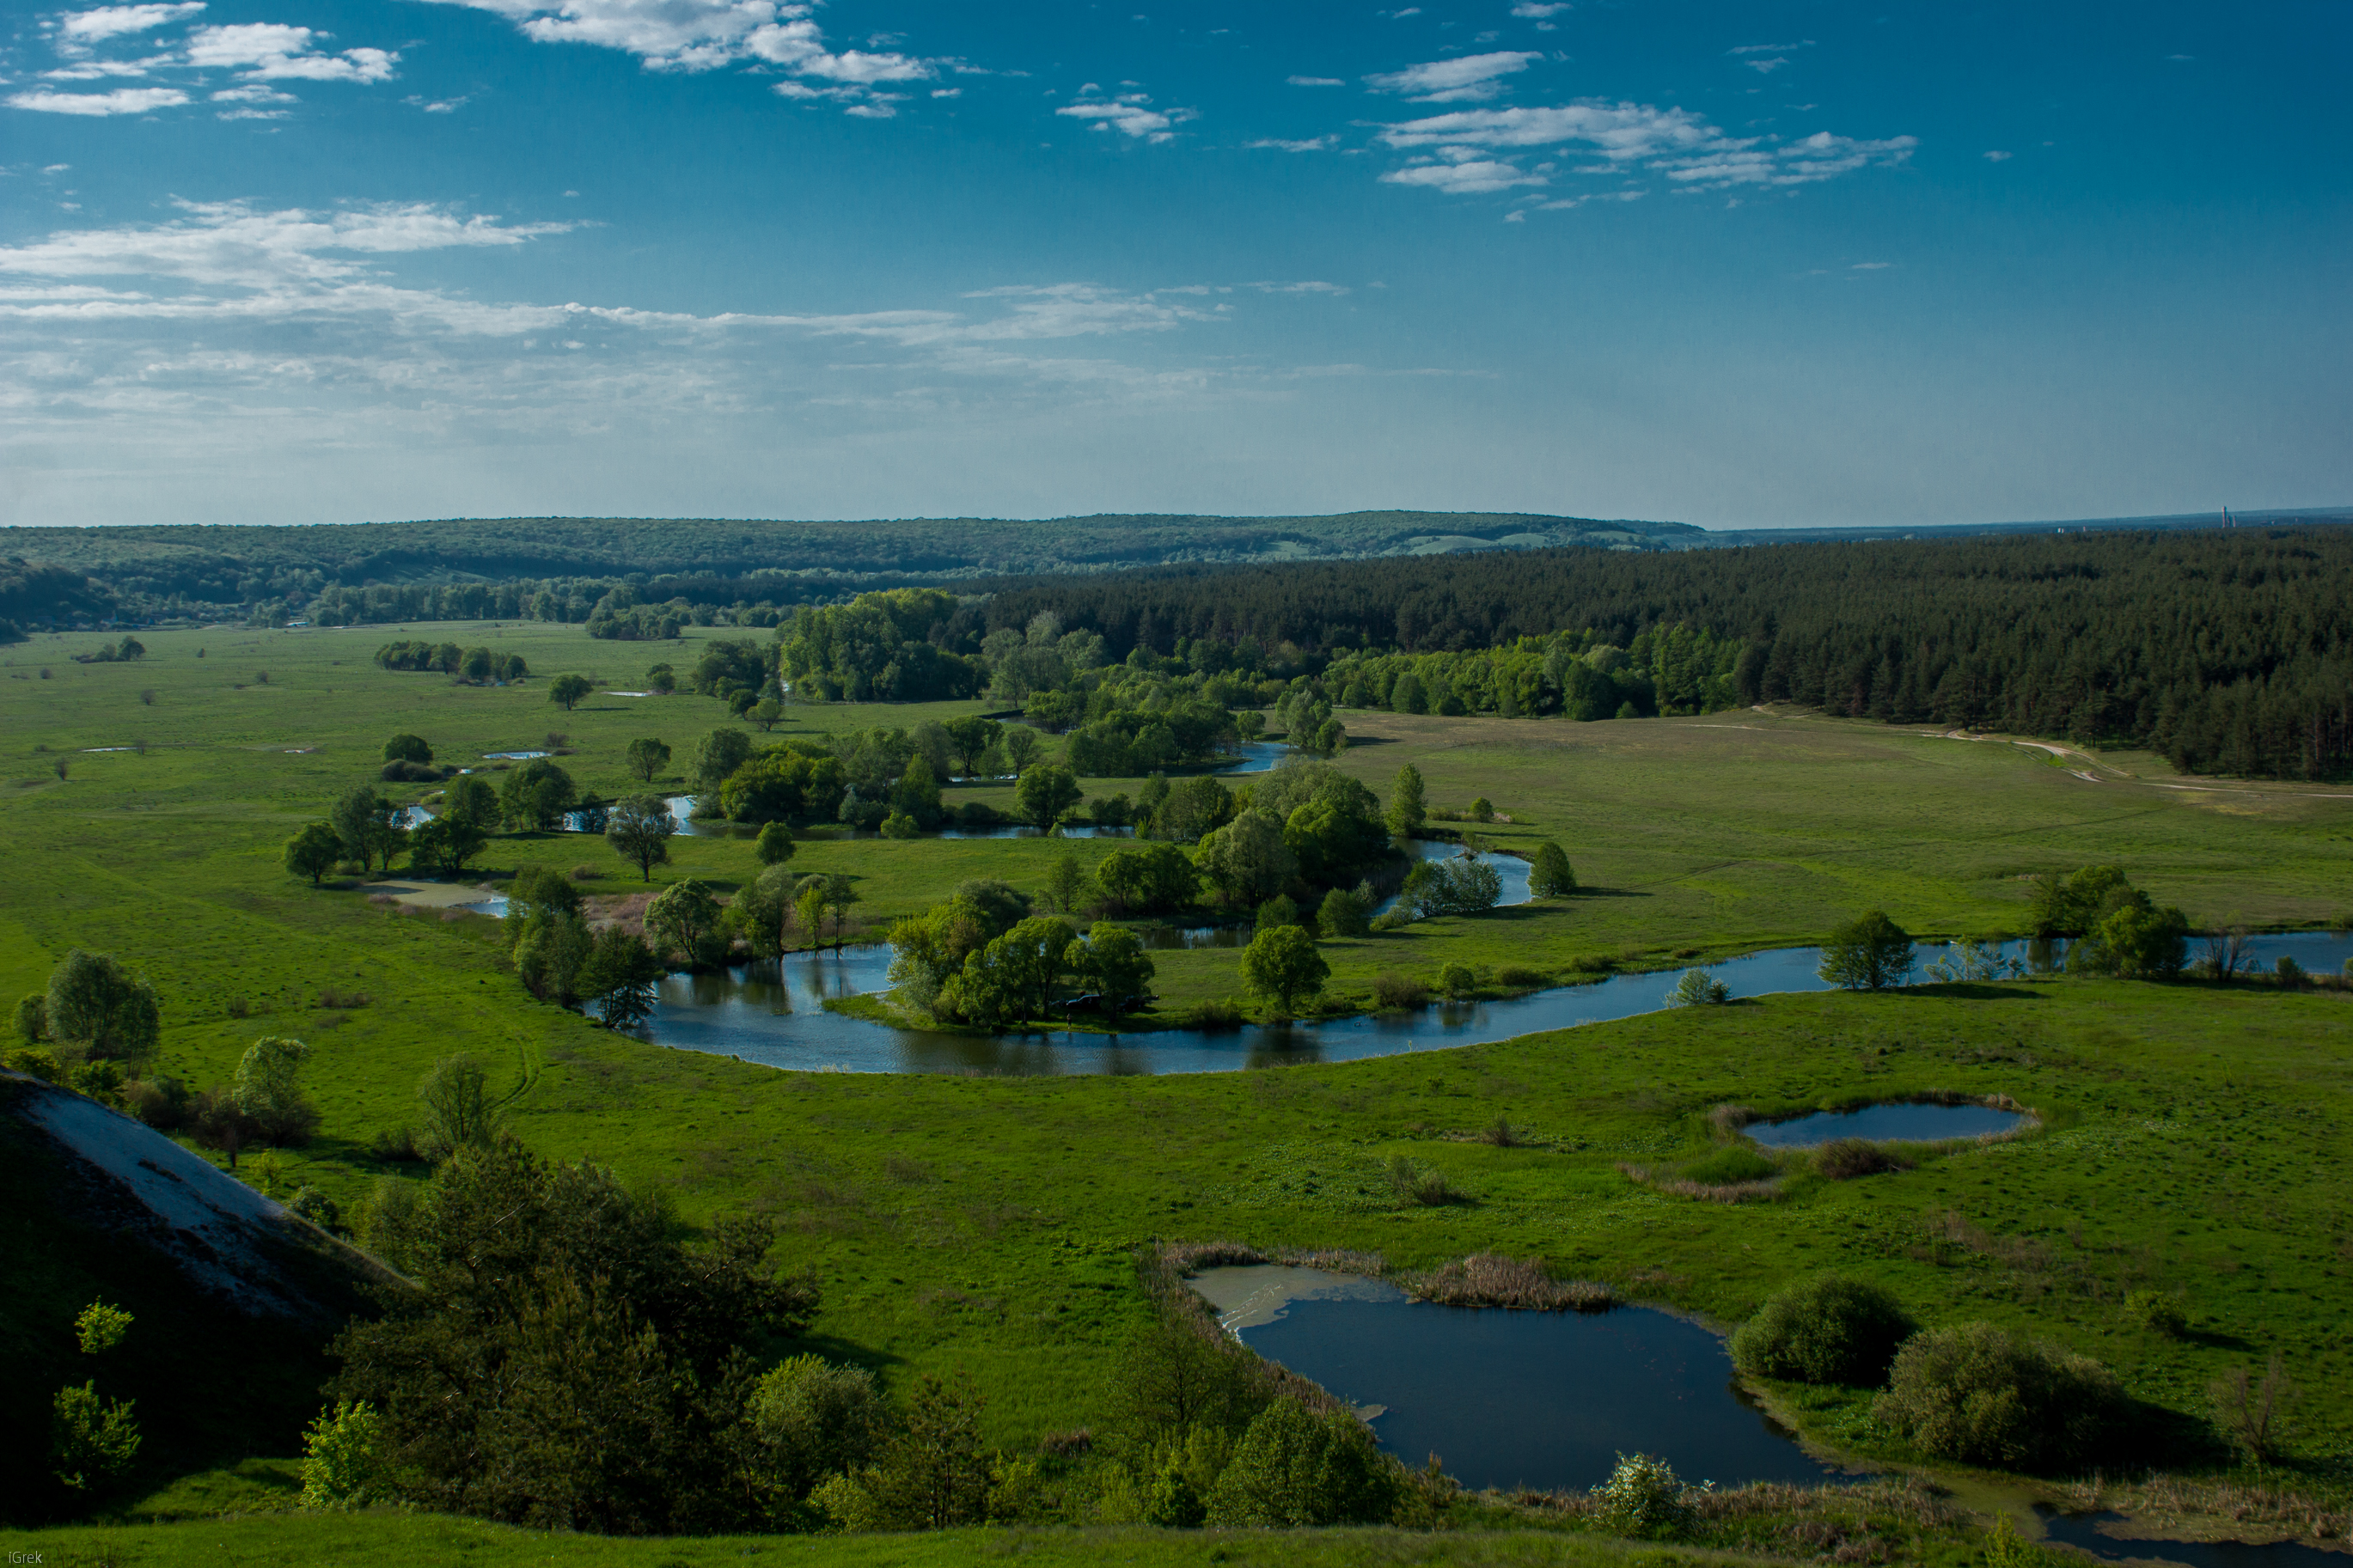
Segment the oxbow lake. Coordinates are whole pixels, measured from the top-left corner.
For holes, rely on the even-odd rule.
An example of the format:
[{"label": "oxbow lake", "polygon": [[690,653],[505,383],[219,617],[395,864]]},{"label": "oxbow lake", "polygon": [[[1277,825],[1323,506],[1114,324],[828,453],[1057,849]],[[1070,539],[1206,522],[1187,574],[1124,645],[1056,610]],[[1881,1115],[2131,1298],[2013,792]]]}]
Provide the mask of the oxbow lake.
[{"label": "oxbow lake", "polygon": [[1620,1453],[1646,1453],[1666,1459],[1686,1480],[1728,1486],[1752,1481],[1819,1482],[1830,1472],[1740,1392],[1722,1339],[1698,1325],[1655,1309],[1624,1308],[1593,1313],[1456,1308],[1415,1302],[1384,1281],[1272,1265],[1205,1270],[1193,1283],[1246,1345],[1358,1407],[1384,1448],[1415,1468],[1435,1452],[1449,1473],[1471,1488],[1584,1489],[1607,1479]]}]

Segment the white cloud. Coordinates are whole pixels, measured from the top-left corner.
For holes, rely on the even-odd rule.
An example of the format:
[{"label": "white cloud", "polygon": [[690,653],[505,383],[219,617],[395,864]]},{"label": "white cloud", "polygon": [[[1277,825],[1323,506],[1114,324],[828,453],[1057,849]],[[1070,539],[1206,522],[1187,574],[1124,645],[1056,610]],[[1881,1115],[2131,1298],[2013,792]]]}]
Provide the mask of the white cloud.
[{"label": "white cloud", "polygon": [[1398,72],[1371,75],[1364,79],[1376,91],[1401,95],[1421,102],[1480,101],[1494,97],[1503,89],[1501,79],[1525,69],[1529,62],[1543,58],[1537,52],[1497,51],[1410,66]]},{"label": "white cloud", "polygon": [[1813,47],[1814,40],[1806,39],[1788,43],[1753,44],[1736,47],[1728,50],[1728,54],[1736,57],[1782,54]]},{"label": "white cloud", "polygon": [[1540,185],[1549,183],[1546,174],[1528,173],[1509,163],[1470,156],[1457,162],[1418,163],[1387,173],[1379,177],[1387,183],[1433,189],[1450,194],[1465,195],[1488,194],[1524,185]]},{"label": "white cloud", "polygon": [[1303,153],[1330,150],[1337,144],[1338,137],[1333,133],[1323,136],[1301,140],[1288,140],[1271,138],[1259,139],[1243,143],[1247,149],[1271,149],[1296,153]]},{"label": "white cloud", "polygon": [[1743,62],[1751,69],[1762,74],[1768,74],[1787,65],[1788,61],[1786,57],[1774,56],[1762,58],[1752,58]]},{"label": "white cloud", "polygon": [[1145,139],[1156,144],[1170,140],[1175,133],[1170,128],[1175,120],[1191,118],[1189,112],[1182,110],[1162,111],[1150,109],[1146,94],[1125,94],[1116,100],[1079,102],[1064,106],[1053,111],[1059,116],[1093,121],[1096,131],[1116,131],[1128,137]]},{"label": "white cloud", "polygon": [[1343,79],[1298,75],[1292,75],[1285,79],[1289,85],[1307,87],[1338,87],[1347,85]]},{"label": "white cloud", "polygon": [[106,93],[66,93],[44,90],[16,93],[7,99],[8,106],[27,110],[93,117],[140,114],[186,104],[189,100],[187,94],[173,88],[121,89]]},{"label": "white cloud", "polygon": [[1877,270],[1890,268],[1894,264],[1880,261],[1852,263],[1851,270]]},{"label": "white cloud", "polygon": [[1523,0],[1512,7],[1510,14],[1515,17],[1526,19],[1547,19],[1571,9],[1570,5],[1564,3],[1546,3],[1542,0]]},{"label": "white cloud", "polygon": [[373,47],[353,48],[338,55],[316,52],[312,39],[322,37],[310,28],[280,24],[247,24],[200,28],[190,37],[186,63],[196,68],[243,68],[248,79],[298,79],[372,83],[390,79],[398,54]]},{"label": "white cloud", "polygon": [[1985,152],[1982,155],[1988,161],[1997,163],[2009,161],[2015,155],[2007,151],[1993,150]]},{"label": "white cloud", "polygon": [[1263,293],[1277,294],[1303,294],[1344,296],[1352,291],[1347,287],[1319,280],[1285,281],[1259,281],[1243,285]]},{"label": "white cloud", "polygon": [[[1683,189],[1710,190],[1743,185],[1791,186],[1814,183],[1868,166],[1892,166],[1907,161],[1917,142],[1910,135],[1869,142],[1822,132],[1792,142],[1762,137],[1735,138],[1687,110],[1585,100],[1565,106],[1461,110],[1388,126],[1380,139],[1396,150],[1431,148],[1461,165],[1469,149],[1578,145],[1604,160],[1603,167],[1641,167]],[[1433,174],[1393,181],[1453,189]]]},{"label": "white cloud", "polygon": [[[633,54],[649,68],[699,71],[754,61],[848,89],[833,94],[786,93],[797,99],[826,96],[863,108],[868,118],[887,118],[897,111],[864,92],[876,84],[934,79],[944,67],[964,71],[962,62],[929,59],[881,48],[830,50],[812,16],[816,6],[796,0],[439,0],[503,16],[536,42],[587,44]],[[870,43],[884,42],[888,35],[874,35]]]},{"label": "white cloud", "polygon": [[180,63],[177,57],[166,54],[134,59],[102,59],[92,57],[76,58],[70,64],[40,73],[45,80],[94,80],[112,77],[142,78],[160,68],[168,68]]},{"label": "white cloud", "polygon": [[107,6],[59,16],[55,26],[62,48],[85,46],[116,37],[144,32],[195,15],[206,9],[200,0],[190,0],[178,4],[146,4]]}]

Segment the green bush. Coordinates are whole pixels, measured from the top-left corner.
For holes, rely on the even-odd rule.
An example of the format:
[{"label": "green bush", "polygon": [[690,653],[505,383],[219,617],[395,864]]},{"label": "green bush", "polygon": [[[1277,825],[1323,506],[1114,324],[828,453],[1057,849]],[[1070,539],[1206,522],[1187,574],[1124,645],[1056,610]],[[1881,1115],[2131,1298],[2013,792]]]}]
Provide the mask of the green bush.
[{"label": "green bush", "polygon": [[1451,963],[1442,966],[1438,976],[1439,988],[1450,998],[1460,999],[1468,997],[1475,992],[1477,984],[1473,973],[1465,965]]},{"label": "green bush", "polygon": [[1878,1286],[1842,1276],[1828,1275],[1777,1292],[1731,1339],[1734,1363],[1745,1373],[1787,1381],[1875,1386],[1883,1382],[1899,1348],[1919,1327],[1892,1293]]},{"label": "green bush", "polygon": [[1333,1412],[1319,1419],[1293,1399],[1276,1399],[1250,1424],[1206,1501],[1205,1522],[1219,1528],[1293,1528],[1387,1521],[1400,1491],[1394,1463],[1377,1453],[1371,1435],[1362,1423],[1345,1412]]},{"label": "green bush", "polygon": [[2188,1314],[2181,1301],[2170,1293],[2155,1290],[2135,1290],[2127,1293],[2123,1303],[2126,1315],[2140,1325],[2167,1338],[2181,1338],[2188,1331]]},{"label": "green bush", "polygon": [[1684,1496],[1687,1489],[1668,1462],[1643,1454],[1621,1455],[1609,1481],[1592,1489],[1602,1524],[1616,1534],[1644,1539],[1660,1539],[1682,1534],[1690,1528],[1695,1513]]},{"label": "green bush", "polygon": [[2095,1361],[2012,1334],[1989,1323],[1975,1322],[1921,1332],[1904,1344],[1891,1369],[1888,1390],[1874,1403],[1873,1416],[1932,1456],[2021,1470],[2045,1470],[2080,1464],[2092,1458],[2122,1409],[2122,1397],[2113,1373]]}]

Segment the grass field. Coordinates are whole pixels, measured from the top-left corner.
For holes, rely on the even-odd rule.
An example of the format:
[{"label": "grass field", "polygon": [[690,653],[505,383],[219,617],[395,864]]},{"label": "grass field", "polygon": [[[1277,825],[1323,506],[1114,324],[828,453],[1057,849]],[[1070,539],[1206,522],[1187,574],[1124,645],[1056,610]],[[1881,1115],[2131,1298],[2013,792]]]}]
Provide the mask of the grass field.
[{"label": "grass field", "polygon": [[[819,1342],[902,1384],[916,1372],[969,1368],[988,1395],[987,1435],[1010,1447],[1104,1416],[1113,1349],[1144,1317],[1131,1249],[1155,1237],[1369,1249],[1407,1268],[1485,1249],[1535,1256],[1635,1296],[1730,1323],[1781,1283],[1832,1265],[1883,1279],[1931,1322],[1983,1317],[2051,1335],[2116,1365],[2137,1397],[2194,1420],[2212,1376],[2278,1352],[2307,1391],[2296,1484],[2345,1494],[2353,1394],[2353,996],[2078,981],[1775,998],[1460,1049],[1331,1066],[1184,1078],[990,1079],[796,1074],[644,1046],[528,999],[503,966],[493,921],[408,916],[288,879],[276,858],[286,836],[375,769],[385,736],[415,730],[450,760],[569,734],[575,776],[610,795],[628,788],[620,747],[656,733],[683,754],[720,711],[706,700],[595,698],[569,715],[546,703],[544,682],[484,690],[374,668],[367,658],[396,627],[355,632],[157,632],[143,664],[74,666],[100,637],[44,638],[0,653],[10,856],[0,874],[0,986],[30,991],[69,945],[115,951],[149,973],[164,998],[164,1070],[214,1083],[258,1033],[293,1033],[319,1047],[308,1078],[325,1127],[284,1173],[350,1204],[378,1179],[370,1138],[412,1119],[414,1086],[436,1058],[462,1047],[494,1061],[512,1127],[544,1154],[593,1158],[672,1192],[689,1221],[754,1207],[785,1223],[786,1254],[825,1283]],[[2017,747],[1747,713],[1597,726],[1350,715],[1366,743],[1341,763],[1379,786],[1412,759],[1442,805],[1482,793],[1516,818],[1498,842],[1558,837],[1593,892],[1558,904],[1446,921],[1341,952],[1344,987],[1384,966],[1554,962],[1593,950],[1651,956],[1815,941],[1831,921],[1874,904],[1922,931],[2014,927],[2028,869],[2112,860],[2195,919],[2315,923],[2352,903],[2353,801],[2291,787],[2158,788],[2175,780],[2120,773],[2093,784]],[[1731,1100],[1772,1111],[1938,1089],[2012,1095],[2043,1114],[2045,1132],[1856,1183],[1796,1179],[1781,1202],[1736,1206],[1679,1200],[1631,1184],[1617,1167],[1703,1151],[1709,1107]],[[984,870],[1034,884],[1058,844],[810,842],[795,865],[859,874],[870,917],[917,907]],[[590,643],[575,629],[428,628],[435,638],[514,647],[543,675],[577,668],[622,688],[676,649]],[[1817,1440],[1895,1461],[1851,1397],[1788,1398]],[[1397,1152],[1447,1173],[1475,1203],[1400,1209],[1371,1172]],[[636,884],[595,840],[496,839],[487,865],[608,863],[611,890]],[[330,1520],[268,1546],[226,1533],[207,1562],[344,1559]],[[748,843],[692,837],[656,878],[743,876]],[[2120,1310],[2127,1288],[2181,1291],[2194,1332],[2162,1340]],[[1232,953],[1162,954],[1164,993],[1224,994]],[[1384,1538],[1395,1562],[1555,1561],[1497,1537],[1488,1556],[1412,1556],[1414,1538]],[[926,710],[806,710],[797,725],[911,723]],[[926,1563],[953,1543],[901,1542],[815,1561]],[[175,1561],[196,1545],[132,1534],[130,1560]],[[1502,1115],[1531,1141],[1511,1149],[1468,1140]],[[6,1304],[8,1331],[50,1333]]]}]

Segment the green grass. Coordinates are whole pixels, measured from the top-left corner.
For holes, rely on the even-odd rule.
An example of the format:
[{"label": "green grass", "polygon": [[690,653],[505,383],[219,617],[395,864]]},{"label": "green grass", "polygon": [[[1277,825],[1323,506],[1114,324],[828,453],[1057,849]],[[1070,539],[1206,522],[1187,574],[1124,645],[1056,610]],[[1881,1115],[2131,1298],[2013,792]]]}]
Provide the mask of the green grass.
[{"label": "green grass", "polygon": [[[545,702],[543,683],[480,691],[366,663],[393,627],[353,632],[157,632],[144,665],[76,667],[62,656],[100,637],[42,638],[0,654],[1,808],[15,852],[0,869],[0,987],[32,990],[69,945],[118,952],[152,975],[164,997],[164,1069],[201,1084],[225,1079],[257,1033],[293,1033],[319,1047],[308,1077],[325,1125],[285,1173],[350,1205],[383,1173],[364,1152],[373,1134],[413,1120],[414,1086],[437,1057],[465,1048],[493,1061],[513,1128],[547,1155],[593,1158],[672,1193],[689,1221],[753,1207],[782,1222],[785,1257],[824,1281],[819,1342],[903,1384],[915,1372],[967,1367],[988,1394],[987,1436],[1010,1447],[1105,1416],[1114,1347],[1146,1311],[1131,1279],[1132,1249],[1156,1237],[1376,1249],[1402,1268],[1493,1248],[1728,1323],[1788,1280],[1832,1266],[1883,1279],[1931,1322],[1982,1316],[2052,1336],[2115,1364],[2137,1397],[2193,1415],[2213,1375],[2279,1351],[2306,1389],[2306,1481],[2327,1489],[2352,1432],[2352,1000],[2343,994],[2073,982],[1771,998],[1479,1047],[1294,1069],[1191,1077],[1003,1080],[788,1073],[638,1044],[527,999],[504,967],[494,922],[401,915],[284,877],[277,847],[345,787],[374,776],[383,737],[410,729],[451,759],[568,733],[583,784],[620,794],[622,745],[650,732],[684,752],[719,713],[705,700],[596,699],[568,716]],[[1329,948],[1345,990],[1386,967],[1553,965],[1594,951],[1643,959],[1814,940],[1833,920],[1877,904],[1915,929],[1966,932],[2016,924],[2025,868],[2111,859],[2194,918],[2312,922],[2342,907],[2352,815],[2303,789],[2168,791],[2125,777],[2090,785],[2007,744],[1966,744],[1865,726],[1739,714],[1702,721],[1581,725],[1350,715],[1369,742],[1342,763],[1379,785],[1411,758],[1442,805],[1483,793],[1521,821],[1493,831],[1504,845],[1560,838],[1590,894]],[[1780,1201],[1732,1206],[1684,1201],[1629,1183],[1618,1164],[1704,1156],[1706,1109],[1730,1100],[1770,1112],[1936,1089],[2008,1093],[2045,1113],[2048,1131],[1851,1184],[1792,1176]],[[860,876],[870,917],[922,906],[976,873],[1035,885],[1061,845],[998,841],[810,841],[795,864]],[[574,628],[429,628],[432,637],[517,647],[543,674],[577,668],[617,687],[678,649],[590,643]],[[558,837],[495,840],[488,865],[606,863],[608,892],[637,885],[598,843]],[[1373,1171],[1397,1152],[1444,1174],[1475,1204],[1402,1209]],[[1236,992],[1230,952],[1159,954],[1170,1000]],[[2163,1341],[2124,1316],[2126,1288],[2181,1290],[2195,1331]],[[1858,1400],[1788,1396],[1817,1437],[1873,1451]],[[744,876],[748,842],[694,837],[657,878]],[[49,1293],[0,1294],[0,1331],[54,1336]],[[930,710],[800,711],[796,725],[908,724]],[[299,1529],[469,1531],[475,1526],[375,1519]],[[1467,1140],[1502,1114],[1535,1142],[1507,1149]],[[937,1542],[823,1547],[922,1556]],[[368,994],[361,1006],[318,1006],[324,987]],[[71,750],[142,742],[145,753]]]},{"label": "green grass", "polygon": [[1434,1535],[1369,1530],[1189,1532],[1134,1529],[1080,1531],[967,1529],[922,1535],[617,1539],[533,1531],[444,1517],[373,1511],[353,1514],[250,1515],[197,1523],[84,1527],[0,1534],[0,1549],[44,1553],[42,1561],[58,1568],[305,1568],[329,1562],[349,1568],[460,1562],[484,1568],[556,1563],[580,1568],[690,1568],[751,1562],[831,1568],[949,1568],[996,1562],[1019,1563],[1024,1568],[1222,1563],[1242,1568],[1661,1568],[1767,1561],[1729,1552],[1644,1546],[1598,1537],[1522,1531]]}]

